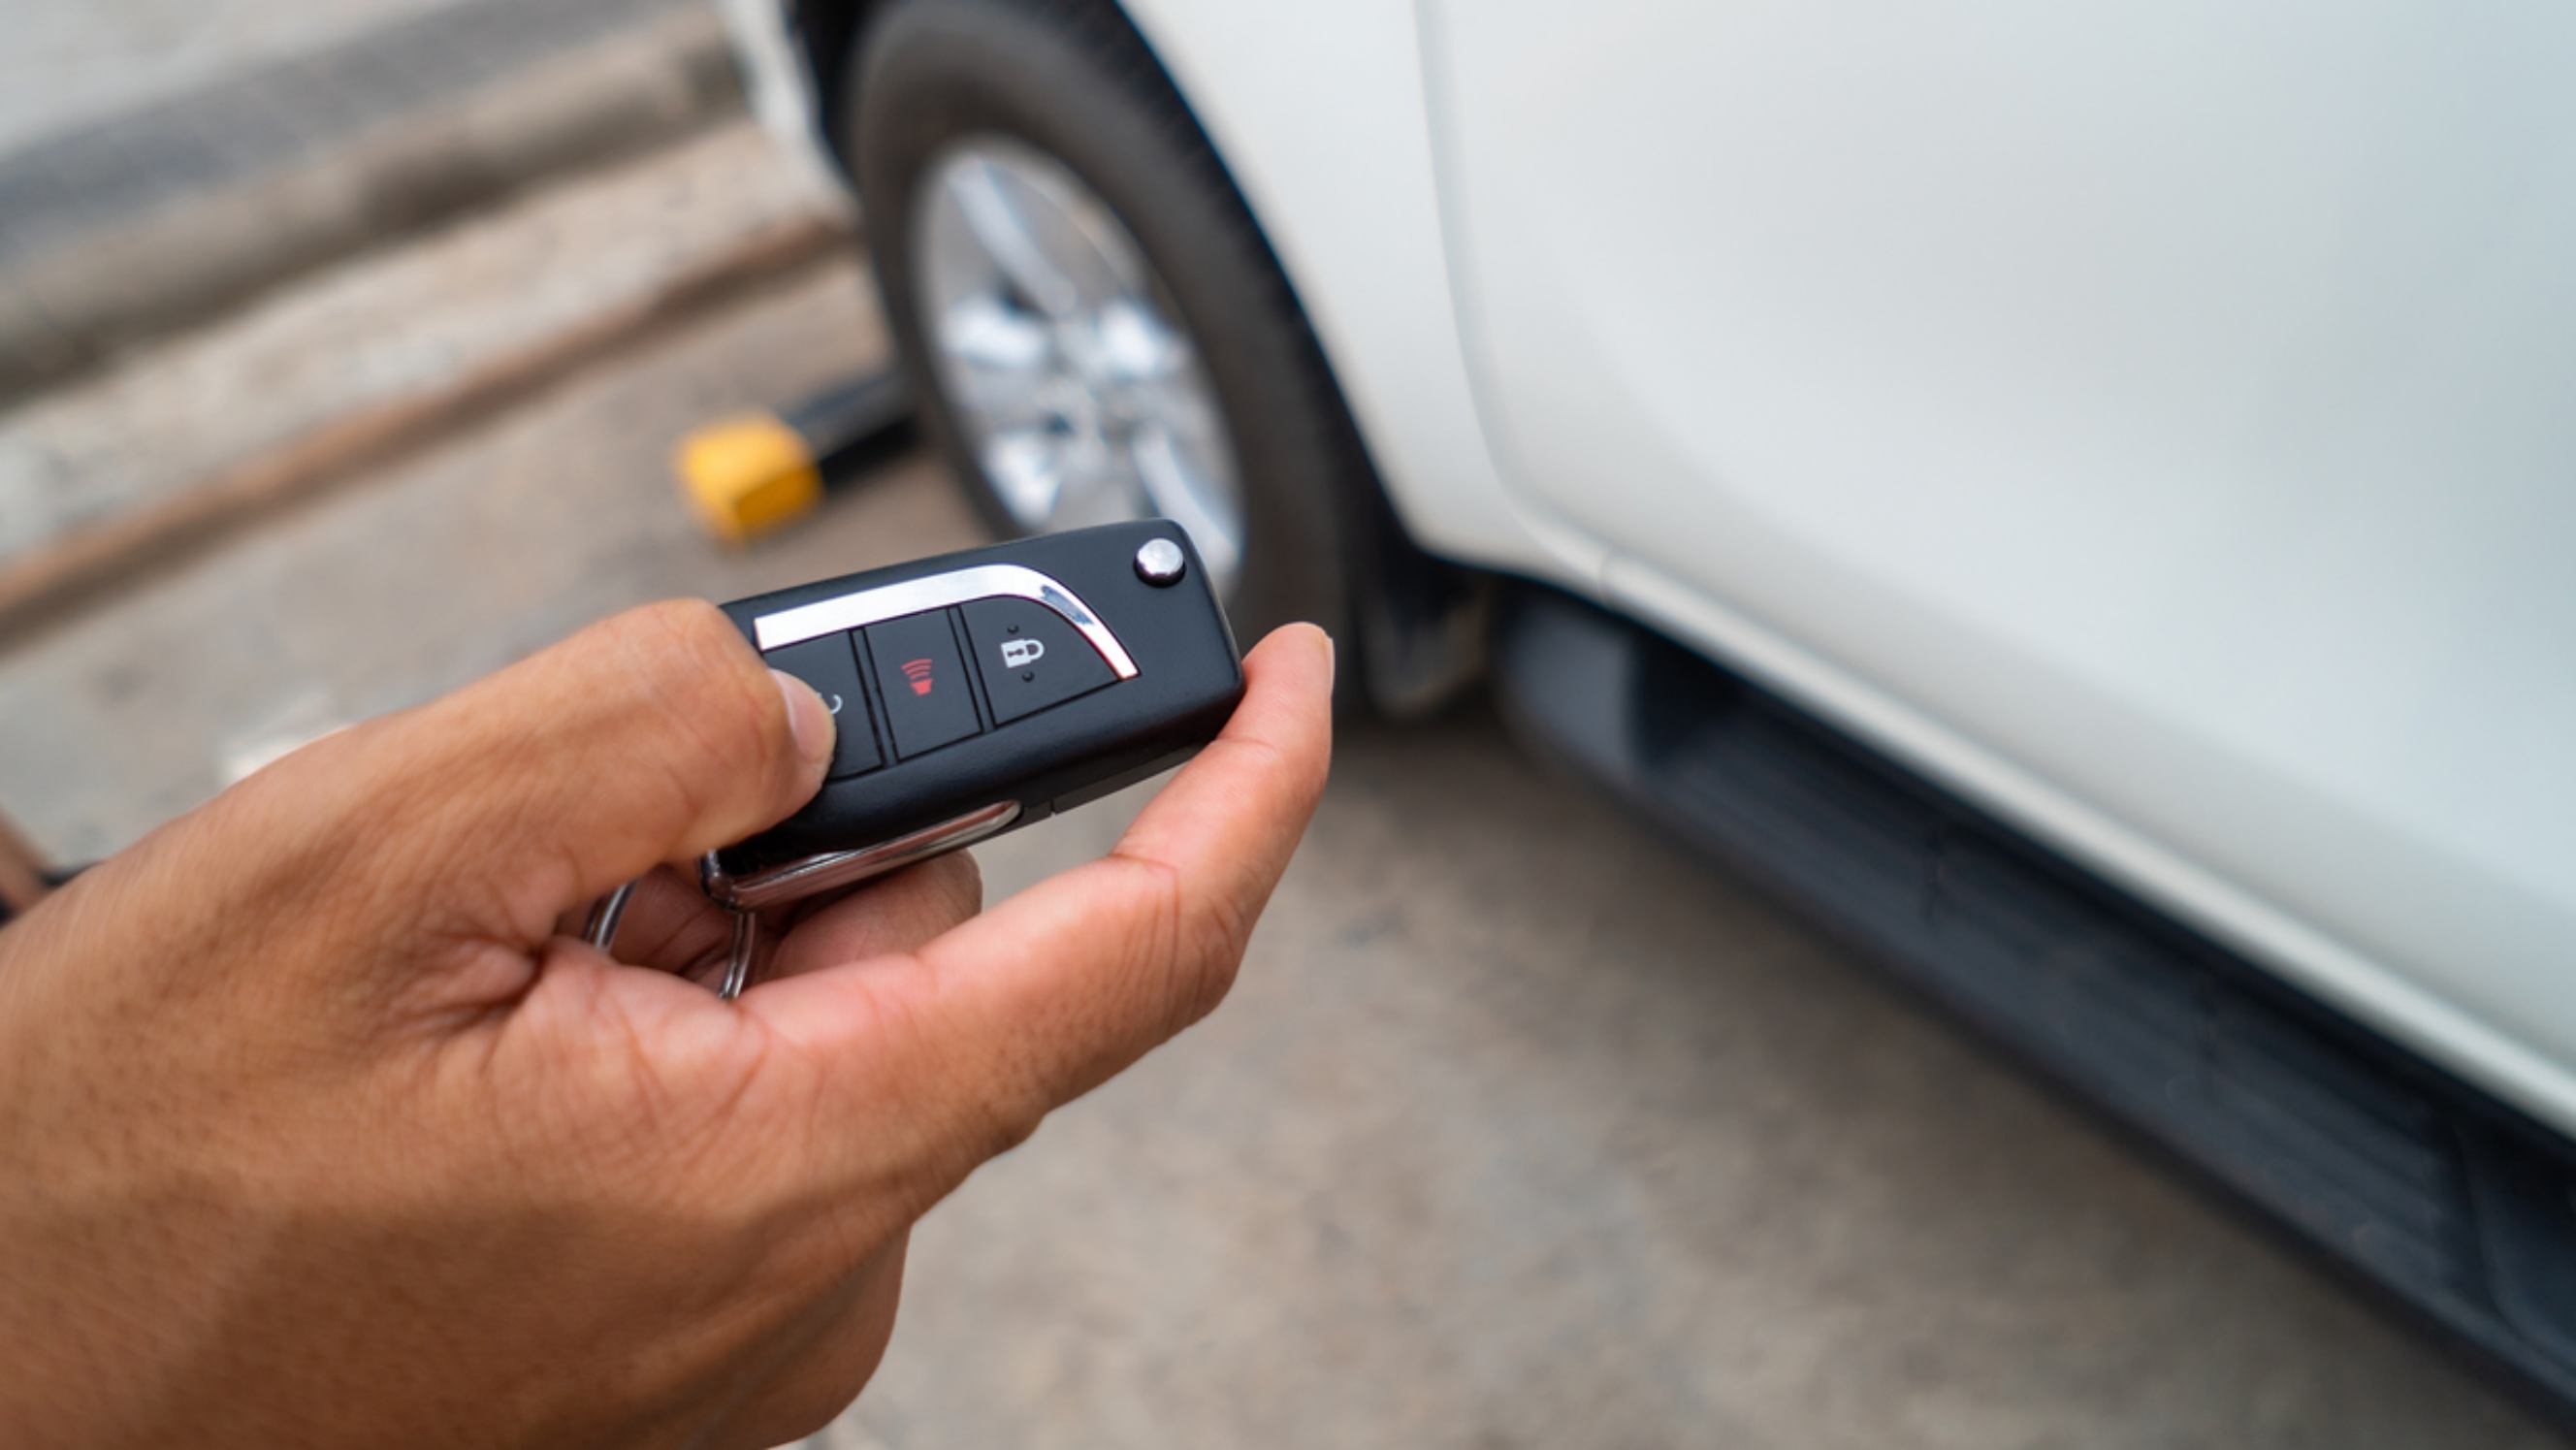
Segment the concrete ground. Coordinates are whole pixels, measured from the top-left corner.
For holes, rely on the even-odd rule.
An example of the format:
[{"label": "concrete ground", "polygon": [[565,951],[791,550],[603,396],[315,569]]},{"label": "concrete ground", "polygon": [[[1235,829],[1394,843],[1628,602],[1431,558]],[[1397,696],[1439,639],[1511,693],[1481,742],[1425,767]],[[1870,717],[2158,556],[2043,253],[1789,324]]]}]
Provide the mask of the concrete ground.
[{"label": "concrete ground", "polygon": [[64,380],[134,344],[210,319],[299,274],[454,217],[541,178],[662,144],[737,106],[740,89],[718,16],[701,0],[370,0],[337,8],[299,0],[221,0],[191,9],[135,0],[74,4],[35,0],[12,10],[0,57],[0,399]]},{"label": "concrete ground", "polygon": [[187,335],[124,356],[71,385],[0,410],[0,570],[132,512],[173,506],[230,466],[261,458],[356,415],[421,409],[512,360],[547,352],[560,338],[618,330],[621,319],[650,312],[739,249],[833,211],[834,202],[747,119],[739,118],[645,155],[566,178],[455,223],[311,273]]},{"label": "concrete ground", "polygon": [[[273,89],[292,75],[279,67],[376,34],[403,45],[405,26],[441,52],[453,43],[433,21],[440,13],[489,8],[495,0],[14,0],[7,12],[7,42],[0,45],[0,155],[89,126],[170,104],[205,98],[225,84],[262,76]],[[433,81],[508,61],[506,56],[453,55],[413,46],[403,69],[440,72]],[[656,8],[650,0],[503,0],[561,12],[574,25],[605,7]],[[207,122],[292,124],[293,97],[261,114],[236,107],[203,112]],[[258,144],[253,138],[215,138],[232,146]],[[380,72],[378,84],[400,86],[399,76]]]},{"label": "concrete ground", "polygon": [[[1058,1118],[933,1214],[916,1237],[905,1320],[877,1386],[823,1441],[832,1447],[1051,1446],[2471,1446],[2494,1450],[2559,1441],[2410,1328],[2231,1216],[1729,878],[1696,865],[1519,753],[1474,702],[1424,726],[1349,731],[1315,830],[1261,927],[1235,998],[1193,1034]],[[0,656],[0,803],[66,857],[108,850],[200,798],[269,739],[424,698],[629,602],[680,592],[726,596],[968,542],[973,528],[931,462],[899,462],[774,546],[728,555],[699,540],[668,486],[664,456],[678,430],[723,409],[782,398],[880,353],[883,339],[854,272],[829,270],[529,399],[519,411],[300,512]],[[981,851],[995,897],[1103,847],[1137,803],[1131,793]]]},{"label": "concrete ground", "polygon": [[274,59],[311,50],[377,25],[457,0],[17,0],[9,14],[10,42],[0,48],[0,152],[29,140],[149,103]]}]

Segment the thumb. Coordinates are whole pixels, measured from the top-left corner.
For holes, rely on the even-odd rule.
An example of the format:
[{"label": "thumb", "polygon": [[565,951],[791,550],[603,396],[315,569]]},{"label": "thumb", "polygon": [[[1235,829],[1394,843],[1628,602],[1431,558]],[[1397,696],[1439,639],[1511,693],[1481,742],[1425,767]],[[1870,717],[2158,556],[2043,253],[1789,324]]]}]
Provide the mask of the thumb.
[{"label": "thumb", "polygon": [[320,825],[340,821],[338,848],[368,891],[406,890],[430,912],[427,929],[451,938],[532,945],[551,934],[558,916],[662,862],[680,862],[759,831],[794,812],[819,788],[833,748],[833,719],[809,686],[768,669],[720,609],[693,599],[646,606],[611,618],[448,697],[353,730],[288,758],[254,780],[306,808],[323,798]]}]

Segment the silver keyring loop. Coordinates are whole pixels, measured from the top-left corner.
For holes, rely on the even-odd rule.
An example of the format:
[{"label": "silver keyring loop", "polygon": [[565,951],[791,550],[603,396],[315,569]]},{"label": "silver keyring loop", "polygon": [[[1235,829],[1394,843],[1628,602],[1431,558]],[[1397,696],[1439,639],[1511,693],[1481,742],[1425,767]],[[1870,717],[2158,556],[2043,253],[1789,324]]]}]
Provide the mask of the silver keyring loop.
[{"label": "silver keyring loop", "polygon": [[586,919],[581,937],[587,944],[605,953],[613,954],[612,947],[625,911],[637,884],[634,880],[619,886],[593,904]]},{"label": "silver keyring loop", "polygon": [[[735,1001],[753,981],[759,944],[758,919],[754,912],[725,907],[733,921],[725,969],[715,989],[720,1000]],[[613,957],[613,945],[626,909],[639,882],[629,880],[595,902],[585,920],[582,937],[587,945]]]}]

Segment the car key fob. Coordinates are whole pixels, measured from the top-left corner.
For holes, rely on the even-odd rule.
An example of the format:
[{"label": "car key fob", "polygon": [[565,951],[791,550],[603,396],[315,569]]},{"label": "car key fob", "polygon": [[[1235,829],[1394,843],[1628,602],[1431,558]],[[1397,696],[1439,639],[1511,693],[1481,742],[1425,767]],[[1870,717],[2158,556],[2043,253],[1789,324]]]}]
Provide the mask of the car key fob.
[{"label": "car key fob", "polygon": [[1182,762],[1219,732],[1245,690],[1238,648],[1188,536],[1173,522],[1154,519],[1031,538],[777,591],[722,606],[769,665],[811,684],[834,711],[839,740],[825,785],[806,807],[777,826],[707,857],[701,872],[707,894],[728,907],[751,912],[845,885],[1069,810]]}]

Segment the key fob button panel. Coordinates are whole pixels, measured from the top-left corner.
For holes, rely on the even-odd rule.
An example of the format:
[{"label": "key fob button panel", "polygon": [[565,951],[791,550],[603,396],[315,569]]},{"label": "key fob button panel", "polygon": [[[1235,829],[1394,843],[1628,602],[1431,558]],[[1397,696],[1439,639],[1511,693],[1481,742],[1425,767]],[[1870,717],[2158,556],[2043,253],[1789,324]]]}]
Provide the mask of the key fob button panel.
[{"label": "key fob button panel", "polygon": [[968,602],[960,608],[968,642],[997,726],[1112,684],[1116,678],[1109,664],[1068,620],[1040,602],[1019,598],[993,598]]},{"label": "key fob button panel", "polygon": [[982,727],[959,651],[949,612],[941,609],[868,626],[865,633],[897,758],[909,759],[979,733]]},{"label": "key fob button panel", "polygon": [[[776,591],[723,606],[748,640],[769,645],[774,664],[805,644],[839,642],[852,654],[882,762],[873,770],[833,776],[804,808],[778,825],[715,854],[707,877],[759,891],[763,883],[836,882],[842,864],[973,815],[987,832],[1019,828],[1181,763],[1219,732],[1245,688],[1236,643],[1184,532],[1166,519],[1040,536]],[[1185,565],[1174,578],[1147,580],[1134,567],[1138,551],[1160,540],[1181,551]]]},{"label": "key fob button panel", "polygon": [[794,676],[811,686],[833,713],[837,732],[835,750],[828,777],[837,780],[878,769],[884,761],[872,726],[867,694],[862,684],[853,637],[844,632],[768,651],[763,660],[773,668]]}]

